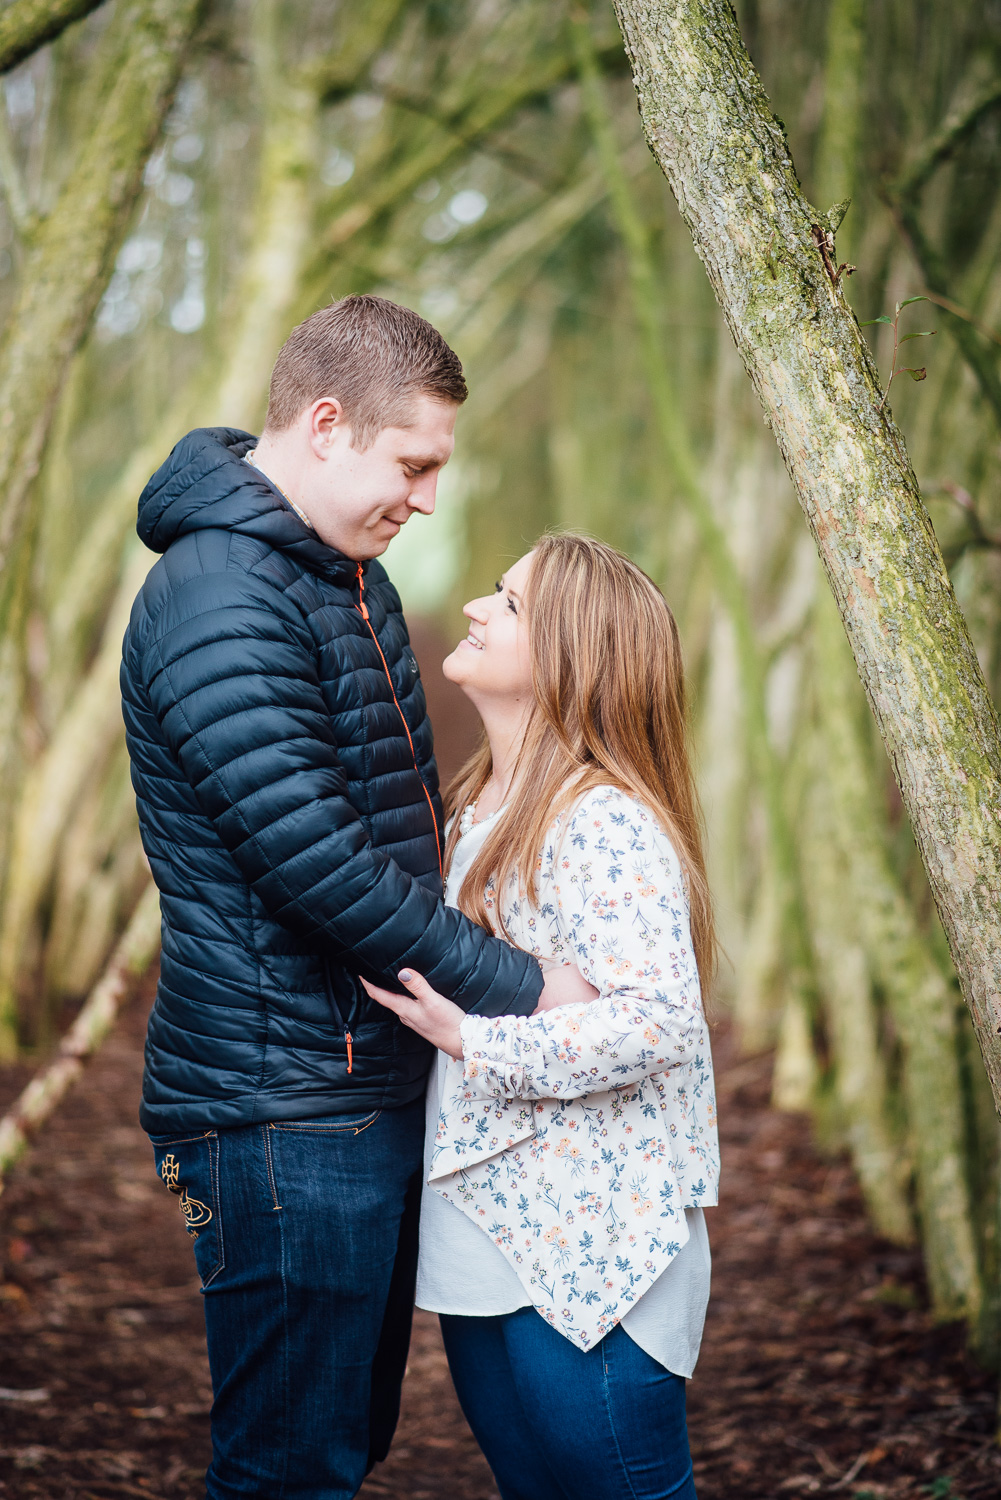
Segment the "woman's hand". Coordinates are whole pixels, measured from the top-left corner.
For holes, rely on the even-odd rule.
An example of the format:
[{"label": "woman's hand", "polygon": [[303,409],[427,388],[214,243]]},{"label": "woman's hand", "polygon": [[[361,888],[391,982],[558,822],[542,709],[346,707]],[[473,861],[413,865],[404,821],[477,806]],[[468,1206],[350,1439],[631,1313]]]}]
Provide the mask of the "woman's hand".
[{"label": "woman's hand", "polygon": [[361,982],[369,996],[396,1014],[404,1024],[432,1043],[436,1047],[457,1060],[463,1057],[460,1027],[464,1014],[460,1007],[434,990],[422,976],[408,969],[401,969],[397,977],[410,993],[406,995],[400,995],[373,985],[361,977]]},{"label": "woman's hand", "polygon": [[544,988],[539,998],[537,1009],[533,1014],[537,1014],[570,1004],[584,1004],[598,997],[599,991],[585,979],[575,965],[543,961]]}]

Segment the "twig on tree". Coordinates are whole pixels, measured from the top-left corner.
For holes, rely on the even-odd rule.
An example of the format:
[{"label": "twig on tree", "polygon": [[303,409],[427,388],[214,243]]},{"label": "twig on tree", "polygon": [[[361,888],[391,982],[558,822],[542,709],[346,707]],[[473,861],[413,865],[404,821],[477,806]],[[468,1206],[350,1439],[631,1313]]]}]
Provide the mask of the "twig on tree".
[{"label": "twig on tree", "polygon": [[886,315],[861,322],[860,327],[871,326],[875,324],[886,324],[892,328],[894,340],[890,374],[882,394],[878,409],[882,412],[893,380],[898,373],[909,373],[915,381],[923,381],[927,375],[927,367],[898,367],[897,363],[900,345],[905,342],[921,337],[934,336],[935,330],[917,332],[901,336],[899,332],[899,321],[903,309],[916,302],[928,300],[924,294],[918,294],[895,304],[895,313],[892,320]]},{"label": "twig on tree", "polygon": [[814,222],[811,226],[811,234],[815,244],[820,253],[829,278],[835,291],[839,289],[842,277],[847,277],[855,272],[856,267],[848,262],[836,263],[835,237],[833,231]]}]

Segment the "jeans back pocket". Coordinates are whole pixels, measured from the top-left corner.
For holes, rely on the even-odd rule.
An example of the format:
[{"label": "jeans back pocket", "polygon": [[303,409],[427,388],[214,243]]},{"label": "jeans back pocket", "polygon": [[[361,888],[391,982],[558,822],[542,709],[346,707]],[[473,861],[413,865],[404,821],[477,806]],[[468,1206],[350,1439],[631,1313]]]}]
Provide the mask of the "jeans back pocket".
[{"label": "jeans back pocket", "polygon": [[187,1231],[192,1240],[196,1264],[203,1288],[207,1287],[223,1268],[225,1261],[219,1187],[219,1139],[216,1130],[180,1137],[151,1137],[157,1173],[168,1190],[178,1198],[178,1206]]}]

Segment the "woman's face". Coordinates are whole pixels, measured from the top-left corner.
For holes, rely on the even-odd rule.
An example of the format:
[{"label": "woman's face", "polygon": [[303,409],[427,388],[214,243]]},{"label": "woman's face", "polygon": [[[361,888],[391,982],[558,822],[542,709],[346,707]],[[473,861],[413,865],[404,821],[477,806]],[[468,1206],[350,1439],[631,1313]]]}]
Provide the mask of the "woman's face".
[{"label": "woman's face", "polygon": [[468,635],[443,662],[444,675],[463,689],[474,702],[486,698],[524,704],[532,695],[532,677],[524,599],[533,555],[529,553],[512,566],[498,583],[494,593],[468,602],[463,612],[469,621]]}]

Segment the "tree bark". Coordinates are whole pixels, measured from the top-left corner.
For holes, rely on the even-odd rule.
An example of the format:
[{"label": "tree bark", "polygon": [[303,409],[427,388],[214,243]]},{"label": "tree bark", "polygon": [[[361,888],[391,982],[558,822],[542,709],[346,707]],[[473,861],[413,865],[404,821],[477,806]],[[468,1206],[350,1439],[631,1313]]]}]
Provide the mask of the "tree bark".
[{"label": "tree bark", "polygon": [[85,17],[98,8],[105,0],[17,0],[0,12],[0,74],[6,73],[58,36],[72,23]]},{"label": "tree bark", "polygon": [[997,914],[1001,875],[1001,740],[997,717],[899,433],[882,398],[877,374],[822,237],[827,226],[801,193],[783,130],[773,115],[727,0],[614,0],[631,61],[646,137],[674,193],[799,495],[824,564],[864,687],[883,736],[935,897],[999,1110],[1001,1106],[1001,958]]}]

